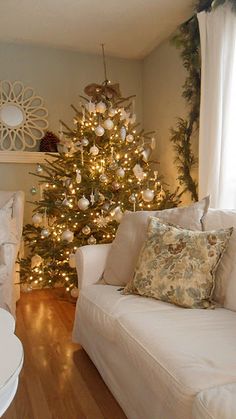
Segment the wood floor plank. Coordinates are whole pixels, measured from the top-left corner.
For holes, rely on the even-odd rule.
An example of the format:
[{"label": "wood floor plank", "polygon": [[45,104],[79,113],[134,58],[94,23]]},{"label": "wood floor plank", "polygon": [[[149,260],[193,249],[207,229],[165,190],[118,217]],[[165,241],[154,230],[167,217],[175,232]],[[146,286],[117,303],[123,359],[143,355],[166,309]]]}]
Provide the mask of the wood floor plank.
[{"label": "wood floor plank", "polygon": [[37,290],[27,294],[22,294],[21,298],[17,305],[17,320],[16,333],[23,343],[25,359],[16,396],[8,410],[1,419],[127,419],[122,410],[104,383],[95,367],[83,349],[71,341],[71,337],[75,308],[75,304],[65,299],[63,293],[59,290]]}]

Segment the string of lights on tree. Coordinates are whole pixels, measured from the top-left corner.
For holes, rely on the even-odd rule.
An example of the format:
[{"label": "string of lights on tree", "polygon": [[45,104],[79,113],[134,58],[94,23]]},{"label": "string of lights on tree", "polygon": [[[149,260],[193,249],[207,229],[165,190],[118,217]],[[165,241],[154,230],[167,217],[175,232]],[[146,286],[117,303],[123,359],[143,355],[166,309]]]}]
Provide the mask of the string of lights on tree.
[{"label": "string of lights on tree", "polygon": [[134,97],[122,98],[118,84],[112,84],[106,79],[102,85],[92,84],[85,88],[86,97],[82,96],[78,107],[72,106],[75,113],[73,129],[61,120],[60,141],[58,148],[59,154],[50,155],[44,165],[38,165],[35,173],[43,190],[42,199],[37,202],[31,224],[27,224],[24,229],[24,240],[29,252],[29,256],[21,260],[21,281],[29,288],[33,284],[37,286],[65,286],[72,296],[77,297],[77,278],[75,268],[75,251],[79,246],[110,242],[114,239],[117,227],[125,211],[133,211],[170,208],[179,204],[178,191],[172,193],[163,185],[157,169],[157,162],[150,157],[157,144],[152,132],[145,133],[136,122]]}]

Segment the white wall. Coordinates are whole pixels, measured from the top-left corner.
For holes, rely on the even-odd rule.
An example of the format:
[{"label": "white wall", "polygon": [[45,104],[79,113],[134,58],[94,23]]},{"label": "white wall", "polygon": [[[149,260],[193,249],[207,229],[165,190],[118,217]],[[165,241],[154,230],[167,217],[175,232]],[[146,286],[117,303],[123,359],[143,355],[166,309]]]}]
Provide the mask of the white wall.
[{"label": "white wall", "polygon": [[[167,40],[159,46],[148,56],[143,60],[143,119],[145,130],[155,130],[157,133],[157,147],[155,155],[160,163],[159,172],[164,175],[165,179],[174,190],[177,184],[176,179],[178,174],[176,167],[173,162],[174,158],[173,146],[170,141],[170,128],[176,126],[176,117],[185,117],[187,112],[184,99],[182,97],[182,87],[186,78],[186,73],[180,57],[179,51]],[[183,202],[187,202],[191,197],[183,196]],[[195,150],[196,152],[196,145],[194,145]]]},{"label": "white wall", "polygon": [[[71,51],[49,48],[25,45],[16,45],[4,43],[0,43],[0,79],[19,80],[35,89],[36,93],[45,99],[45,105],[49,111],[49,128],[57,133],[59,126],[59,118],[70,125],[74,114],[70,106],[71,103],[78,104],[79,100],[78,94],[84,94],[83,90],[86,85],[93,82],[98,83],[104,81],[103,67],[101,55],[88,55]],[[120,83],[121,90],[124,96],[136,94],[136,112],[139,120],[142,122],[142,62],[135,60],[131,60],[108,57],[107,61],[108,75],[111,81]],[[30,200],[34,199],[29,191],[31,187],[37,183],[34,177],[28,176],[28,172],[34,170],[35,166],[31,165],[17,164],[9,164],[0,164],[0,190],[14,190],[21,189],[26,192],[26,199]],[[26,211],[26,222],[30,219],[30,209],[27,204]]]}]

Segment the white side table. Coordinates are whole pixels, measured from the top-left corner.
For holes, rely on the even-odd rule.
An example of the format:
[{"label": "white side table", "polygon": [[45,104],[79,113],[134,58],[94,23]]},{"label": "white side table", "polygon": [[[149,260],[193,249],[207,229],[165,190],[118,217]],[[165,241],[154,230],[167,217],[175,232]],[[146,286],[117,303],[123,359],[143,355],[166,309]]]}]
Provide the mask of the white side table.
[{"label": "white side table", "polygon": [[18,384],[18,377],[22,367],[23,363],[23,348],[21,343],[19,339],[14,335],[15,323],[14,319],[11,314],[4,310],[0,308],[0,418],[9,406],[15,396]]}]

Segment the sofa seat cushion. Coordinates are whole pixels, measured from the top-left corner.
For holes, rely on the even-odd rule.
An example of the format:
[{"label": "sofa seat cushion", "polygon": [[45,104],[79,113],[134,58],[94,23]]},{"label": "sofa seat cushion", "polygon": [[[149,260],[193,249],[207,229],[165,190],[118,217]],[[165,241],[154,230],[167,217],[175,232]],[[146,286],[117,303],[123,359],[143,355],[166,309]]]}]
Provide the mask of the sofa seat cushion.
[{"label": "sofa seat cushion", "polygon": [[97,331],[110,340],[114,340],[116,337],[116,319],[127,313],[142,313],[147,311],[154,312],[165,310],[171,311],[175,308],[167,303],[150,299],[142,298],[132,295],[124,296],[118,291],[119,287],[108,285],[100,285],[96,284],[84,288],[80,292],[78,307],[78,317],[81,310],[83,312],[83,316],[96,327]]},{"label": "sofa seat cushion", "polygon": [[236,401],[235,403],[236,395],[236,383],[232,383],[221,386],[214,387],[203,391],[198,394],[194,401],[193,410],[193,419],[236,419]]},{"label": "sofa seat cushion", "polygon": [[182,419],[188,410],[190,418],[191,416],[193,400],[197,393],[207,388],[236,381],[236,313],[221,308],[213,310],[190,310],[176,307],[172,310],[147,311],[126,313],[117,319],[117,343],[137,369],[142,373],[145,383],[152,388],[158,386],[158,390],[169,406],[173,405]]}]

